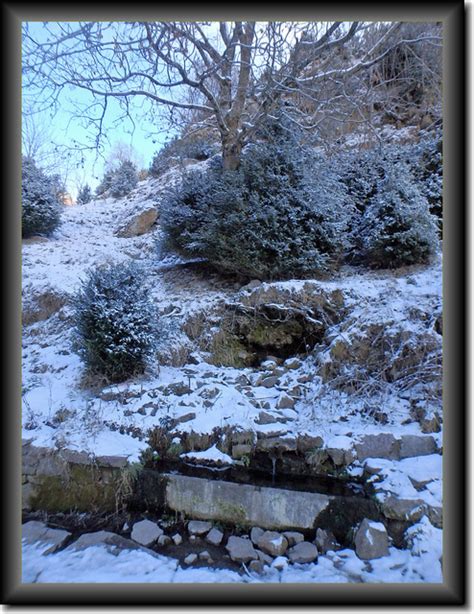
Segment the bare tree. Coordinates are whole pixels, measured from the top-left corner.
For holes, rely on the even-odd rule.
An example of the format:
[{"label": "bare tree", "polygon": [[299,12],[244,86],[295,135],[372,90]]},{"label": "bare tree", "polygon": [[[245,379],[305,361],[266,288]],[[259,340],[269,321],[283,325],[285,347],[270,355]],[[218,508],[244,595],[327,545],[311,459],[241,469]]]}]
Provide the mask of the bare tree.
[{"label": "bare tree", "polygon": [[[399,34],[402,23],[393,23],[382,29],[368,47],[359,46],[356,56],[351,51],[368,25],[357,22],[236,22],[201,22],[67,23],[45,24],[41,28],[25,23],[23,34],[24,45],[23,64],[24,85],[45,108],[56,109],[66,91],[73,87],[89,93],[91,98],[79,111],[87,126],[96,128],[96,146],[104,132],[104,122],[111,99],[118,101],[124,118],[132,118],[137,99],[148,113],[167,112],[167,119],[176,122],[182,112],[194,114],[194,118],[217,128],[222,146],[224,169],[238,169],[242,149],[253,137],[264,119],[282,105],[289,118],[305,127],[317,128],[317,123],[333,113],[342,99],[354,106],[346,85],[361,74],[366,75],[395,49],[407,42]],[[440,42],[436,34],[422,32],[410,41],[414,46],[427,41]],[[305,113],[304,102],[313,107],[313,113]]]}]

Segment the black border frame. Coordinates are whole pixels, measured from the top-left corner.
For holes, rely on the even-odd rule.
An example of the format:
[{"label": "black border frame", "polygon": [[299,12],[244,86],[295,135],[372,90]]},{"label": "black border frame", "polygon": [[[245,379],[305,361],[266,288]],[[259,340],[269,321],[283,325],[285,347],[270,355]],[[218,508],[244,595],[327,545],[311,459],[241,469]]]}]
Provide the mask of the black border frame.
[{"label": "black border frame", "polygon": [[[267,605],[273,608],[332,605],[363,605],[367,608],[398,605],[427,606],[431,609],[447,606],[467,606],[471,588],[467,584],[468,553],[466,546],[470,533],[466,521],[468,484],[467,479],[467,438],[468,416],[466,410],[467,376],[466,264],[467,212],[463,190],[466,176],[465,103],[465,11],[463,1],[438,3],[404,2],[327,3],[310,6],[295,4],[291,8],[273,7],[212,8],[204,5],[180,5],[179,9],[138,2],[132,6],[82,3],[65,5],[6,2],[2,4],[3,28],[3,74],[6,97],[6,111],[3,116],[4,130],[4,181],[2,185],[6,231],[2,245],[7,294],[6,341],[2,346],[7,371],[7,396],[2,413],[3,429],[2,462],[6,508],[3,524],[3,553],[2,603],[12,605],[115,605],[115,609],[129,605],[169,605],[205,606]],[[443,561],[444,584],[384,584],[380,585],[300,584],[264,584],[260,585],[218,584],[21,584],[21,429],[20,425],[21,357],[21,277],[20,188],[21,22],[29,20],[47,21],[90,19],[100,20],[153,19],[210,20],[244,18],[268,19],[269,14],[272,19],[353,19],[399,21],[439,21],[443,23],[444,41],[444,128],[445,192],[443,289],[444,295],[444,450],[444,515],[445,521]]]}]

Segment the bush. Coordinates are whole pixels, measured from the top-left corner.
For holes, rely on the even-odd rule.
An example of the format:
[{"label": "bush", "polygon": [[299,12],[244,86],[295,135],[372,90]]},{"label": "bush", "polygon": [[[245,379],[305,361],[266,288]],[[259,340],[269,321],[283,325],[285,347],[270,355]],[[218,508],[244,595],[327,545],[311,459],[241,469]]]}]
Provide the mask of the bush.
[{"label": "bush", "polygon": [[429,209],[428,203],[414,181],[407,166],[402,163],[391,165],[378,187],[375,195],[371,198],[363,216],[359,228],[364,259],[373,268],[394,268],[402,266],[427,262],[436,250],[438,244],[437,235],[437,228]]},{"label": "bush", "polygon": [[92,198],[92,194],[90,186],[86,183],[85,185],[81,187],[78,193],[77,202],[77,204],[86,204],[90,202]]},{"label": "bush", "polygon": [[175,138],[164,146],[161,150],[155,153],[149,169],[150,176],[159,177],[171,168],[172,166],[186,158],[191,158],[201,161],[209,159],[217,152],[217,148],[214,144],[207,140],[196,140],[192,141],[184,139]]},{"label": "bush", "polygon": [[146,364],[146,360],[153,347],[155,338],[155,318],[152,306],[143,287],[144,275],[137,265],[120,263],[101,267],[91,271],[82,286],[75,300],[75,311],[76,329],[74,346],[90,372],[104,375],[111,381],[122,381],[128,377],[143,372]]},{"label": "bush", "polygon": [[124,161],[114,174],[113,174],[111,182],[110,192],[113,197],[118,198],[128,194],[137,186],[138,180],[138,174],[135,165],[129,161]]},{"label": "bush", "polygon": [[114,177],[115,172],[112,170],[107,170],[104,174],[102,181],[99,184],[96,189],[96,196],[102,196],[107,191],[111,188]]},{"label": "bush", "polygon": [[49,235],[57,228],[60,222],[60,217],[61,209],[60,204],[55,195],[53,182],[37,167],[32,159],[23,157],[22,162],[22,236],[26,237],[38,234],[43,235]]},{"label": "bush", "polygon": [[336,264],[343,247],[343,236],[347,215],[344,188],[327,164],[320,160],[312,159],[306,150],[293,146],[287,146],[284,141],[248,146],[244,152],[240,168],[236,171],[223,171],[220,159],[214,158],[205,172],[185,174],[181,184],[170,191],[163,199],[161,221],[166,237],[166,246],[186,256],[205,258],[218,269],[243,276],[264,279],[287,278],[294,276],[304,277],[327,271]]}]

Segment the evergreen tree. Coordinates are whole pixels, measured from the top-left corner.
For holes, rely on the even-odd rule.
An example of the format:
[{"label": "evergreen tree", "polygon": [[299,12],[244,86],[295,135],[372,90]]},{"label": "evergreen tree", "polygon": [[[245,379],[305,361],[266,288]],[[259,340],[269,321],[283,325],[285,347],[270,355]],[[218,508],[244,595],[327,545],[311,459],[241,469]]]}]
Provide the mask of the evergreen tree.
[{"label": "evergreen tree", "polygon": [[86,204],[90,202],[92,198],[92,192],[90,186],[86,184],[80,188],[77,199],[77,204]]},{"label": "evergreen tree", "polygon": [[22,236],[26,237],[37,234],[44,235],[49,235],[57,228],[60,222],[61,207],[55,194],[55,186],[51,179],[47,177],[43,171],[37,167],[33,159],[29,158],[23,157],[22,162]]}]

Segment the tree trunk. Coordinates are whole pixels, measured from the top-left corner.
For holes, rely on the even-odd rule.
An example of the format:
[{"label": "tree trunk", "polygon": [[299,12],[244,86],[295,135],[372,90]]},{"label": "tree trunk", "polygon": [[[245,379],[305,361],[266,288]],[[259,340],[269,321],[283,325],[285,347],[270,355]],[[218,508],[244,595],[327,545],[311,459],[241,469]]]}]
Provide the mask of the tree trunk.
[{"label": "tree trunk", "polygon": [[241,159],[242,144],[234,139],[227,139],[222,141],[222,148],[223,166],[224,170],[236,170],[239,168]]}]

